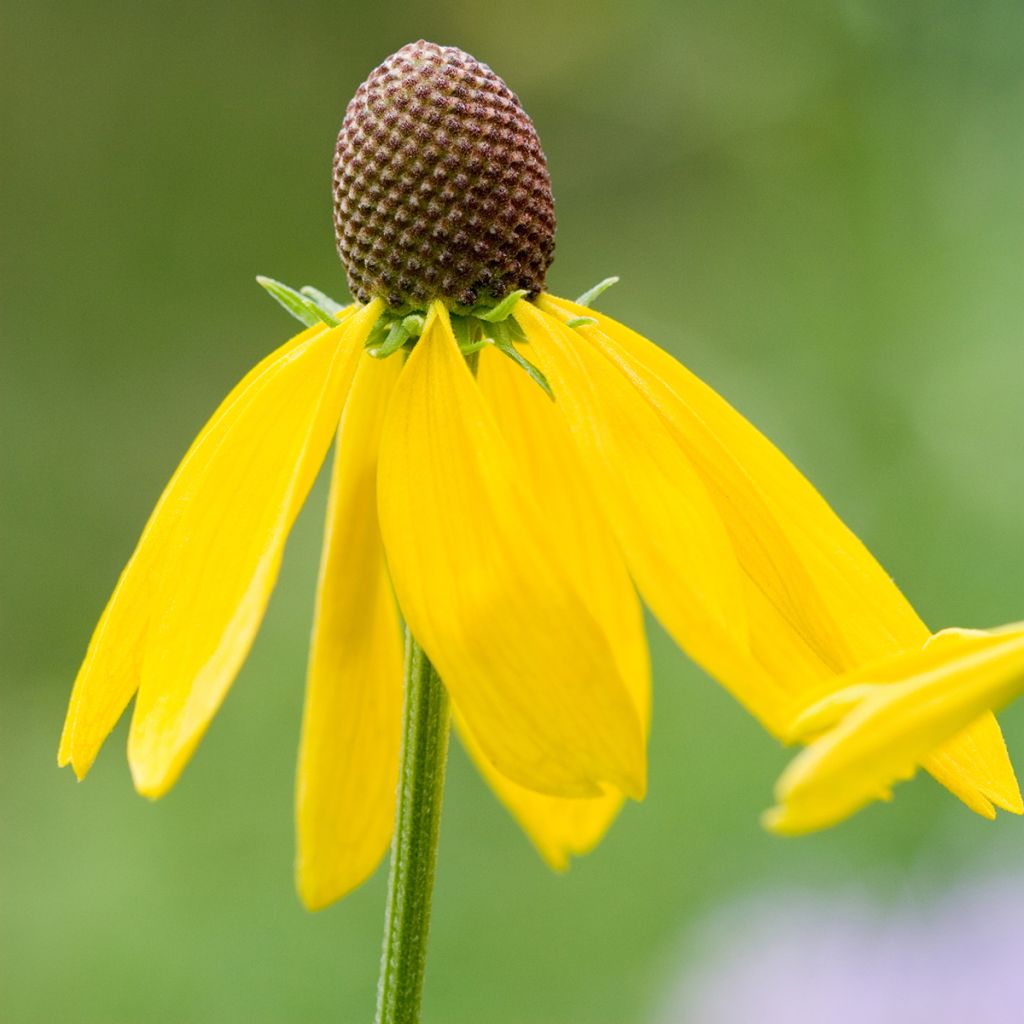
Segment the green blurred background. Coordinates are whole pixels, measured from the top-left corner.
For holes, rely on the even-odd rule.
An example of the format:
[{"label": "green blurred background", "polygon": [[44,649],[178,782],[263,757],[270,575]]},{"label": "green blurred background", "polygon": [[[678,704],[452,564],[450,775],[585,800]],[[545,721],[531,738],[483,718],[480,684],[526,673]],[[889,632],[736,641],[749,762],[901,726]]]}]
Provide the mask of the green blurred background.
[{"label": "green blurred background", "polygon": [[[1023,323],[1024,7],[1018,1],[556,2],[192,3],[43,0],[0,7],[0,505],[2,669],[0,683],[0,1020],[6,1024],[370,1020],[384,904],[384,871],[350,899],[316,916],[302,911],[291,886],[293,772],[324,497],[322,480],[297,526],[265,625],[235,688],[179,786],[156,806],[132,794],[120,726],[84,786],[54,765],[64,701],[92,627],[161,487],[206,415],[247,368],[295,328],[254,283],[257,272],[344,292],[331,234],[329,175],[334,136],[353,89],[390,52],[419,37],[461,46],[495,67],[534,116],[552,168],[560,226],[551,290],[573,296],[607,273],[623,276],[602,307],[665,345],[736,403],[793,456],[893,573],[931,625],[990,625],[1024,617]],[[1024,851],[1024,824],[977,820],[925,778],[832,832],[796,841],[768,836],[757,823],[786,754],[651,626],[656,682],[650,797],[625,812],[601,848],[562,877],[550,874],[456,750],[448,787],[425,1014],[433,1022],[620,1024],[647,1021],[675,971],[687,929],[711,910],[758,890],[860,886],[883,901],[1018,864]],[[1011,748],[1024,749],[1024,709],[1005,714]]]}]

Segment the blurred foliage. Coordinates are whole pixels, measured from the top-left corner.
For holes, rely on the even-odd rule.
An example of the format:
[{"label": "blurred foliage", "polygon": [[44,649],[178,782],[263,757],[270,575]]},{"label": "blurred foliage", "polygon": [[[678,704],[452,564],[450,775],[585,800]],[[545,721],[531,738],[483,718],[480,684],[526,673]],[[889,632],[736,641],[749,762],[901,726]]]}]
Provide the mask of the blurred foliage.
[{"label": "blurred foliage", "polygon": [[[383,872],[345,903],[311,917],[291,892],[291,790],[324,495],[321,481],[297,527],[264,630],[226,705],[176,791],[155,807],[131,794],[121,726],[83,787],[53,764],[65,699],[91,629],[158,493],[198,426],[234,381],[294,327],[253,282],[258,272],[343,292],[329,218],[330,154],[347,99],[373,66],[404,43],[420,36],[466,48],[506,77],[534,117],[551,163],[560,221],[552,290],[571,296],[611,272],[624,277],[602,307],[670,348],[744,410],[792,455],[886,564],[932,625],[984,625],[1024,618],[1022,326],[1024,207],[1024,6],[1014,0],[809,0],[520,2],[196,3],[41,0],[0,8],[0,502],[3,585],[0,594],[0,1020],[14,1024],[370,1019],[383,911]],[[756,888],[860,883],[883,895],[978,872],[1024,853],[1021,822],[983,823],[923,779],[833,832],[793,842],[762,834],[757,819],[786,755],[652,627],[656,693],[650,798],[626,811],[603,846],[561,878],[549,873],[457,752],[448,793],[426,1004],[430,1021],[616,1024],[644,1020],[662,988],[668,955],[695,914]],[[1021,710],[1006,714],[1011,746],[1024,747]]]}]

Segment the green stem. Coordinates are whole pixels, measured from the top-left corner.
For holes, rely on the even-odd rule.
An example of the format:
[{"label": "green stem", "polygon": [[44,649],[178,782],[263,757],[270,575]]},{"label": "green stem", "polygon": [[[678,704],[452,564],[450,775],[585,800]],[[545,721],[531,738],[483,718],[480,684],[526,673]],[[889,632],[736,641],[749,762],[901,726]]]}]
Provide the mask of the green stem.
[{"label": "green stem", "polygon": [[437,852],[449,730],[449,706],[446,691],[435,669],[411,634],[406,631],[405,698],[402,751],[395,830],[392,848],[384,943],[378,989],[376,1024],[418,1024],[419,1020]]}]

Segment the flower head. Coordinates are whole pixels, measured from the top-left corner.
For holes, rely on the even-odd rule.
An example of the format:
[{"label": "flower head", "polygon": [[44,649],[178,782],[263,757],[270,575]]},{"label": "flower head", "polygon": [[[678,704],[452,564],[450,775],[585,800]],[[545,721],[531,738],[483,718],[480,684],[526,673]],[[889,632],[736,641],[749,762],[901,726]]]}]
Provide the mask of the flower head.
[{"label": "flower head", "polygon": [[554,250],[554,206],[546,161],[532,122],[506,84],[487,67],[459,49],[421,41],[405,46],[373,71],[350,102],[338,139],[334,167],[334,215],[338,249],[353,296],[363,303],[378,295],[395,309],[423,308],[436,297],[470,308],[481,300],[496,303],[518,289],[535,297],[543,288]]},{"label": "flower head", "polygon": [[[461,51],[418,43],[389,58],[360,89],[345,115],[335,165],[335,224],[355,303],[343,308],[316,290],[266,284],[308,327],[245,376],[204,427],[161,497],[95,631],[72,696],[59,756],[82,777],[132,696],[136,698],[127,754],[137,789],[156,798],[173,785],[223,700],[259,627],[290,529],[335,434],[336,444],[298,768],[298,881],[306,904],[321,907],[361,882],[378,863],[391,838],[401,715],[402,620],[444,679],[462,738],[485,776],[553,866],[597,843],[625,799],[644,795],[650,682],[641,597],[682,647],[778,736],[850,671],[922,644],[928,631],[876,562],[785,457],[706,385],[650,342],[591,308],[596,290],[573,303],[542,292],[553,248],[554,217],[546,168],[532,125],[510,91],[486,68]],[[988,716],[916,756],[976,811],[1020,804],[996,721]]]}]

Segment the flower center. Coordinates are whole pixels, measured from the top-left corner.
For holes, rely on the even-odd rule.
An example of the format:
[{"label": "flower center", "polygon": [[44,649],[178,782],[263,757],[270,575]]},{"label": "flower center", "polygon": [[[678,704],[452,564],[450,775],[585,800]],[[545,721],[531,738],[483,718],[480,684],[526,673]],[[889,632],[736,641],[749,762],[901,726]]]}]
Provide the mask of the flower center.
[{"label": "flower center", "polygon": [[334,163],[334,219],[338,249],[353,296],[363,303],[380,296],[395,311],[424,310],[433,299],[441,299],[455,311],[496,304],[518,289],[533,297],[543,289],[554,248],[555,220],[549,173],[535,128],[516,97],[492,70],[461,50],[420,41],[403,47],[372,72],[350,101],[338,139]]}]

